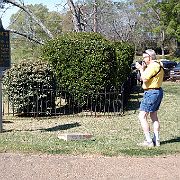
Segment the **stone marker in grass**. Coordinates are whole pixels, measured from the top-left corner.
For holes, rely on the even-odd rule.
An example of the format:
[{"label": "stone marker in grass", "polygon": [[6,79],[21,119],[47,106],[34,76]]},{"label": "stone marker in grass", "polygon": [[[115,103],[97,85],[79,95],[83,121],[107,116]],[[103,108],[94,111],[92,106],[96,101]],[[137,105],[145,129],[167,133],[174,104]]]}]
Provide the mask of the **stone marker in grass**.
[{"label": "stone marker in grass", "polygon": [[89,134],[77,133],[67,133],[63,134],[59,134],[58,137],[60,139],[62,139],[66,141],[77,140],[84,140],[92,138],[93,135]]}]

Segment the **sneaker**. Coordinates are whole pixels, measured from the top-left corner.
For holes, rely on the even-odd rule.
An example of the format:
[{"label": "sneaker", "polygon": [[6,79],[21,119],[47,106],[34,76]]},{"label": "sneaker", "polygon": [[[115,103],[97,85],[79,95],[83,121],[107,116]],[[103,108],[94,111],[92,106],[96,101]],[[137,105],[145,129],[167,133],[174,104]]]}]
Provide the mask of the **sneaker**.
[{"label": "sneaker", "polygon": [[153,139],[154,146],[155,146],[159,147],[160,145],[160,141],[158,140],[154,141]]},{"label": "sneaker", "polygon": [[141,143],[136,144],[139,146],[144,147],[154,147],[154,143],[153,142],[149,142],[145,141]]}]

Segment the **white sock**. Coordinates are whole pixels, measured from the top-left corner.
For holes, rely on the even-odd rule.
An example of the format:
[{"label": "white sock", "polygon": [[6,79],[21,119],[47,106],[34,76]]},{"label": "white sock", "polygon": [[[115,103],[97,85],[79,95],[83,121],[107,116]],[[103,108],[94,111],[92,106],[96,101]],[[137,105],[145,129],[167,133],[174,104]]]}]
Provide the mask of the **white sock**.
[{"label": "white sock", "polygon": [[157,131],[155,132],[154,133],[154,138],[153,136],[154,141],[159,141],[160,140],[159,136],[159,132]]},{"label": "white sock", "polygon": [[148,143],[152,142],[152,141],[151,137],[150,132],[143,133],[145,134],[145,137]]}]

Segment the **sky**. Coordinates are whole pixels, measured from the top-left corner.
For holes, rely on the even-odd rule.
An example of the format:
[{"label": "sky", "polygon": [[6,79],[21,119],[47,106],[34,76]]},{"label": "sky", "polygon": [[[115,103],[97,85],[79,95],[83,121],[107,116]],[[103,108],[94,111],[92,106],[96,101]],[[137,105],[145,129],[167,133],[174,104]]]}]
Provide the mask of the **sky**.
[{"label": "sky", "polygon": [[[67,0],[37,0],[39,1],[35,0],[24,0],[25,4],[40,4],[40,3],[47,6],[49,10],[58,10],[56,5],[59,4],[60,4],[64,5],[66,1]],[[12,7],[8,9],[7,9],[5,13],[1,13],[9,6],[5,6],[5,9],[0,9],[0,17],[2,14],[2,23],[4,28],[7,28],[8,27],[11,15],[15,13],[20,9],[16,7]],[[19,1],[17,0],[16,0],[17,2]]]},{"label": "sky", "polygon": [[[62,5],[66,4],[67,1],[65,0],[37,0],[39,1],[35,0],[24,0],[25,4],[41,4],[46,5],[49,10],[51,11],[56,10],[56,11],[61,9],[58,9],[58,7],[62,7],[63,6],[58,6],[57,8],[57,4],[61,4]],[[0,18],[2,14],[2,23],[4,28],[6,29],[8,27],[11,15],[15,13],[20,9],[16,7],[14,7],[14,6],[8,9],[7,9],[5,13],[1,13],[9,6],[5,6],[5,9],[0,9]],[[116,1],[122,1],[120,0],[113,0]],[[19,2],[19,0],[15,0],[18,2]]]}]

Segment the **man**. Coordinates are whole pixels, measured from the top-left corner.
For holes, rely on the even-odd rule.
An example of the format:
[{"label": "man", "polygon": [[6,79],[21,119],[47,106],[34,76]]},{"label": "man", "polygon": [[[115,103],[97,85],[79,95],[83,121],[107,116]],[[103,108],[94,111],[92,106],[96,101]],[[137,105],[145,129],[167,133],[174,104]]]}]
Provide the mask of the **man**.
[{"label": "man", "polygon": [[[151,147],[156,146],[160,146],[160,141],[159,134],[160,124],[158,119],[157,112],[160,106],[163,96],[163,91],[161,87],[163,79],[164,73],[164,71],[161,63],[157,61],[156,60],[156,54],[154,50],[150,49],[147,49],[143,54],[143,62],[141,66],[137,61],[136,66],[136,68],[140,71],[141,75],[141,80],[143,81],[143,85],[142,86],[144,90],[144,95],[142,101],[140,105],[139,119],[146,139],[144,142],[139,144],[141,146]],[[150,117],[153,123],[153,127],[154,133],[153,140],[151,137],[149,125],[147,121],[147,117],[150,113]]]}]

